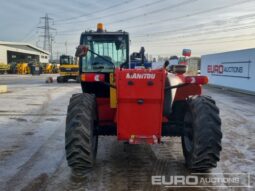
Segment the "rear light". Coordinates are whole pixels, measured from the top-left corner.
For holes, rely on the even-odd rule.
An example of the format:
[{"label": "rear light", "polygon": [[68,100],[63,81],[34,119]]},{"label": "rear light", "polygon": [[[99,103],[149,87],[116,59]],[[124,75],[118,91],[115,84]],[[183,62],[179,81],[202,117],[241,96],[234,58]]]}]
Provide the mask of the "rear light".
[{"label": "rear light", "polygon": [[208,80],[209,81],[207,76],[189,76],[185,77],[185,83],[196,84],[202,84],[200,85],[208,84]]},{"label": "rear light", "polygon": [[81,77],[81,81],[92,82],[97,82],[101,81],[104,82],[105,80],[105,75],[103,74],[87,73],[86,74],[82,74]]}]

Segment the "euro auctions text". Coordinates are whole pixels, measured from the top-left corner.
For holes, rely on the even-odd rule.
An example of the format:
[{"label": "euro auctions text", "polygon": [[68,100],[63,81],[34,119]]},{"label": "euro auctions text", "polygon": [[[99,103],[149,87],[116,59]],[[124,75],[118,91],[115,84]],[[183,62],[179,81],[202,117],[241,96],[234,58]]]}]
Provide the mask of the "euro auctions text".
[{"label": "euro auctions text", "polygon": [[[206,173],[195,173],[185,176],[181,175],[167,176],[159,176],[161,175],[153,176],[151,177],[151,181],[152,185],[158,186],[171,187],[240,187],[238,188],[245,187],[250,187],[250,174],[248,173],[214,173],[216,174],[210,173],[212,174]],[[218,176],[213,176],[216,175]]]}]

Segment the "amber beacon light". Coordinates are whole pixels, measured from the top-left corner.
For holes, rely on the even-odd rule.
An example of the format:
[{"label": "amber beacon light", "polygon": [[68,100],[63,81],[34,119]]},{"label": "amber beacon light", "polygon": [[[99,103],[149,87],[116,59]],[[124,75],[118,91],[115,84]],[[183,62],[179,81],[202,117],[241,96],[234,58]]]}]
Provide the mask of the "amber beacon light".
[{"label": "amber beacon light", "polygon": [[102,23],[98,23],[97,26],[97,31],[98,31],[102,32],[104,29],[104,24]]}]

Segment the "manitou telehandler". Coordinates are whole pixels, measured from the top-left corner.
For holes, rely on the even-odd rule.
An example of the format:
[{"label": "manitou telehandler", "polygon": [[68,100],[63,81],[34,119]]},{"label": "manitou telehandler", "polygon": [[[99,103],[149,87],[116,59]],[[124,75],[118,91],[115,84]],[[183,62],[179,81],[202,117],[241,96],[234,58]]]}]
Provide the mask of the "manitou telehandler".
[{"label": "manitou telehandler", "polygon": [[[116,135],[118,141],[127,142],[130,144],[160,144],[162,136],[180,136],[182,139],[182,146],[187,168],[193,171],[205,171],[215,167],[220,157],[222,133],[221,130],[221,120],[219,116],[219,109],[216,107],[215,102],[212,98],[201,95],[201,86],[208,83],[208,78],[205,76],[185,76],[183,68],[186,65],[174,65],[169,73],[166,69],[130,69],[129,56],[129,34],[123,31],[109,32],[103,29],[103,24],[99,23],[96,31],[86,31],[80,35],[80,44],[77,49],[76,54],[79,58],[82,93],[75,94],[71,97],[67,113],[65,139],[66,158],[69,166],[74,172],[78,174],[86,172],[94,166],[96,157],[98,141],[98,136],[103,135]],[[183,56],[189,56],[190,52],[184,49]]]},{"label": "manitou telehandler", "polygon": [[80,82],[79,71],[79,66],[74,62],[74,58],[72,56],[66,55],[61,55],[60,58],[60,65],[59,70],[60,76],[57,77],[57,82],[59,83],[68,82],[69,79],[72,79],[78,81],[76,82]]}]

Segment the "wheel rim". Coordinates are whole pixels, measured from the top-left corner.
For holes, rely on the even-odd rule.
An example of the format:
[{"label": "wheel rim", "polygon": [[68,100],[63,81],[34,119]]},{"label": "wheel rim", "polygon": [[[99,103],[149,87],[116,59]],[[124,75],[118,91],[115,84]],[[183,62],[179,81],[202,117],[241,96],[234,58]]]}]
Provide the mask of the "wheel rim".
[{"label": "wheel rim", "polygon": [[185,116],[184,121],[184,141],[185,147],[188,152],[192,152],[191,151],[193,147],[193,120],[192,115],[190,111],[188,111]]}]

